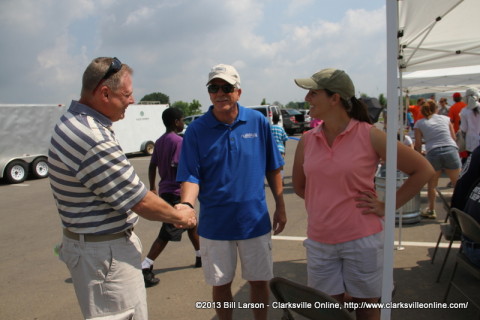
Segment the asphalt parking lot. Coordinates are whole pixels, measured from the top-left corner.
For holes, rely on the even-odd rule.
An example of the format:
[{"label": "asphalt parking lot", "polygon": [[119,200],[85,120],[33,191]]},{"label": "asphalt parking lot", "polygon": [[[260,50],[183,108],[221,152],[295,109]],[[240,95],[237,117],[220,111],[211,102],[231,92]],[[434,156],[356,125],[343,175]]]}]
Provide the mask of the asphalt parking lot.
[{"label": "asphalt parking lot", "polygon": [[[53,253],[54,246],[61,241],[61,227],[47,179],[27,181],[17,185],[0,184],[0,198],[2,202],[0,232],[0,245],[2,256],[0,263],[0,319],[57,320],[82,319],[68,271]],[[435,282],[446,248],[440,248],[434,265],[430,260],[439,232],[439,225],[445,217],[445,210],[438,198],[438,218],[404,226],[395,230],[396,243],[394,257],[394,276],[396,291],[393,301],[406,303],[417,302],[441,302],[453,267],[457,248],[452,249],[440,282]],[[158,286],[147,289],[150,319],[215,319],[214,309],[196,309],[196,302],[211,301],[211,288],[204,283],[202,270],[193,268],[194,254],[192,247],[186,236],[180,243],[170,243],[155,262],[154,271],[162,281]],[[302,244],[306,229],[306,216],[303,201],[294,194],[291,183],[291,168],[297,140],[288,140],[287,145],[285,199],[287,206],[288,222],[284,232],[273,240],[274,271],[276,275],[306,284],[305,251]],[[474,319],[479,315],[470,302],[467,309],[405,308],[391,310],[391,319]],[[144,256],[158,233],[161,223],[141,220],[134,230],[142,240]],[[239,271],[233,284],[234,299],[240,302],[248,302],[248,284],[241,280]],[[148,157],[134,157],[130,160],[143,181],[147,182]],[[470,292],[478,292],[479,281],[459,269],[458,276]],[[249,309],[237,309],[234,313],[234,319],[253,319]],[[447,302],[466,302],[468,301],[453,289]],[[445,187],[448,182],[443,177],[440,183],[442,191],[448,198],[452,190]],[[269,315],[269,319],[281,319],[281,310],[272,308]],[[421,196],[421,205],[426,206],[426,191]],[[267,193],[269,205],[274,204],[268,188]],[[400,236],[402,248],[397,244]]]}]

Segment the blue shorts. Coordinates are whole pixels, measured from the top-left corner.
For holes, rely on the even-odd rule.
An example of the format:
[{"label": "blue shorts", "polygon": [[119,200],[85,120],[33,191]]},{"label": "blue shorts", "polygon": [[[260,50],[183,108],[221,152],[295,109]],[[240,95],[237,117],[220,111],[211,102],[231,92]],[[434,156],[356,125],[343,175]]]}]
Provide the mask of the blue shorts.
[{"label": "blue shorts", "polygon": [[480,244],[475,243],[464,238],[462,240],[462,249],[464,254],[468,257],[470,261],[478,267],[480,267]]},{"label": "blue shorts", "polygon": [[457,147],[449,146],[444,147],[438,147],[428,151],[426,157],[433,167],[435,171],[439,171],[443,169],[448,169],[452,170],[461,168],[461,163]]}]

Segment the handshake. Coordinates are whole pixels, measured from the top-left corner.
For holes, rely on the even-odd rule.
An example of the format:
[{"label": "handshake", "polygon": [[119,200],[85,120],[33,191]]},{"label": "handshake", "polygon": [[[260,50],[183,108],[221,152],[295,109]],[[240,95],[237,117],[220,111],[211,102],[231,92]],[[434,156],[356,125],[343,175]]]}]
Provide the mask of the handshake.
[{"label": "handshake", "polygon": [[177,228],[189,229],[194,227],[198,224],[197,223],[196,213],[192,204],[187,202],[183,202],[183,203],[176,204],[174,207],[180,215],[181,222],[179,223],[174,223],[174,226]]}]

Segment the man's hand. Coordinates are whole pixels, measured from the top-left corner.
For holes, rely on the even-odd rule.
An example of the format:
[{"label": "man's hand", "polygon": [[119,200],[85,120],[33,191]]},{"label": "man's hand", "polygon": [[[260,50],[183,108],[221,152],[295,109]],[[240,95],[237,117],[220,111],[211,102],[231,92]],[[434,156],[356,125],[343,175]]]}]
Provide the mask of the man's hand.
[{"label": "man's hand", "polygon": [[195,227],[197,223],[196,214],[195,210],[184,204],[176,204],[174,208],[178,210],[180,215],[181,215],[182,222],[179,224],[174,224],[176,228],[190,229],[191,228]]},{"label": "man's hand", "polygon": [[280,233],[284,230],[287,220],[285,209],[284,207],[281,209],[276,209],[273,216],[273,234],[276,235]]}]

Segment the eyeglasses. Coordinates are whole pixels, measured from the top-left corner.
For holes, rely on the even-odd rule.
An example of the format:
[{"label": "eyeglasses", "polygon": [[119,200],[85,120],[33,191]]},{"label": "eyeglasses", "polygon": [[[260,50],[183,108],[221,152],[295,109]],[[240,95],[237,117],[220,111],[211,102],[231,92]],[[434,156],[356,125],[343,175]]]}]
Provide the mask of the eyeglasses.
[{"label": "eyeglasses", "polygon": [[114,74],[120,71],[122,67],[122,63],[121,62],[118,58],[114,57],[107,71],[104,76],[100,79],[98,83],[94,89],[93,92],[95,92],[102,82],[107,79]]},{"label": "eyeglasses", "polygon": [[217,93],[219,90],[220,89],[225,93],[232,93],[235,89],[235,88],[232,84],[219,85],[212,84],[208,86],[208,92],[211,93]]}]

